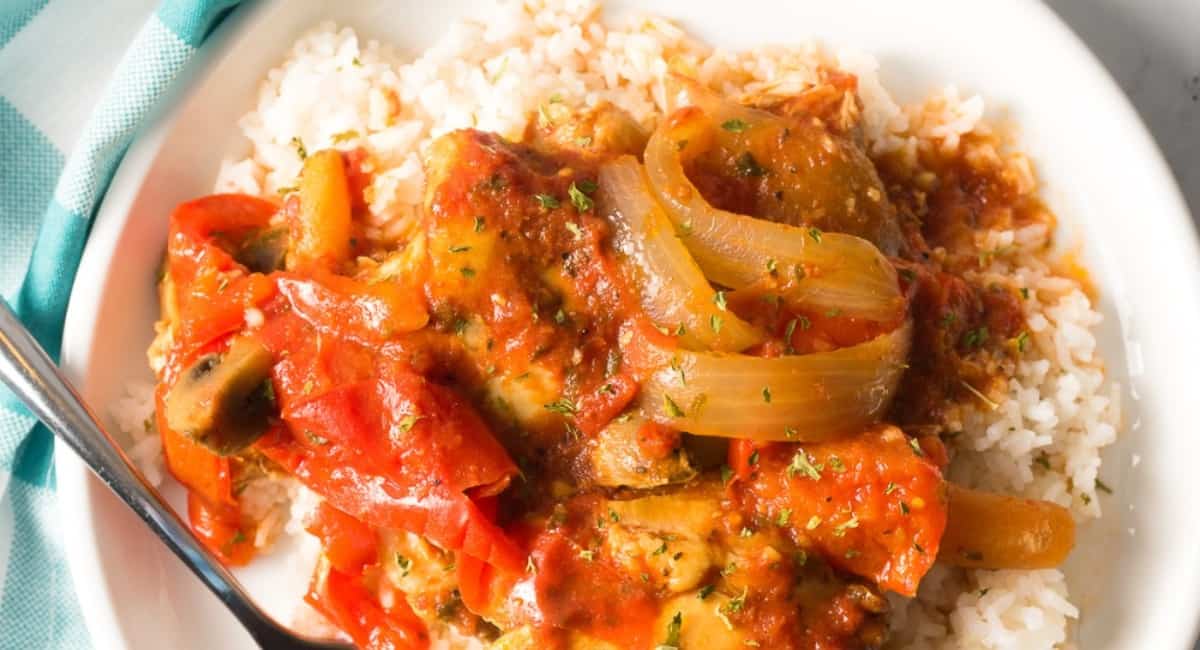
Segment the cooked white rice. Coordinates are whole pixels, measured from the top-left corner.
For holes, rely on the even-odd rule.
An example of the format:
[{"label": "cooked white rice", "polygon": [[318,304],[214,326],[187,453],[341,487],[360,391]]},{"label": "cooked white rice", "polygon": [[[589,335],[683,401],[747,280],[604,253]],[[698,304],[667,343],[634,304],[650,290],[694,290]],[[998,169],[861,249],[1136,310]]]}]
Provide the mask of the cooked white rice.
[{"label": "cooked white rice", "polygon": [[[434,137],[456,128],[475,127],[518,139],[531,115],[553,95],[578,104],[610,100],[650,127],[665,108],[664,72],[680,69],[727,93],[792,95],[815,80],[818,65],[835,66],[858,76],[868,140],[875,151],[915,155],[922,147],[956,151],[964,134],[985,129],[983,98],[962,96],[952,85],[917,106],[899,106],[879,82],[875,58],[861,52],[840,51],[832,55],[811,44],[763,47],[743,52],[714,49],[694,41],[675,25],[653,16],[631,16],[614,27],[602,23],[594,0],[528,0],[501,4],[490,17],[455,24],[433,47],[411,62],[385,44],[359,41],[353,30],[324,22],[300,38],[279,67],[268,72],[254,107],[238,124],[249,143],[248,156],[223,163],[216,190],[271,195],[294,184],[302,163],[296,149],[365,147],[378,163],[368,197],[371,238],[385,242],[402,240],[417,213],[424,185],[421,151]],[[1081,521],[1101,515],[1095,488],[1101,448],[1114,442],[1120,420],[1118,387],[1106,380],[1093,332],[1101,317],[1078,282],[1055,272],[1045,257],[1052,234],[1042,225],[1011,231],[989,231],[978,243],[994,260],[979,279],[1029,289],[1030,299],[1023,301],[1034,351],[1015,365],[1005,390],[989,395],[996,409],[980,401],[960,407],[946,424],[962,432],[949,443],[955,456],[949,473],[957,482],[1048,500],[1070,507]],[[961,571],[938,566],[925,578],[918,599],[893,598],[893,646],[919,648],[1070,648],[1071,624],[1079,616],[1061,571]],[[137,384],[113,410],[118,425],[132,437],[131,454],[153,482],[161,480],[161,451],[152,429],[152,388]],[[967,156],[1001,160],[1031,193],[1037,188],[1027,160],[985,145]],[[265,512],[276,513],[298,488],[257,486],[243,499],[266,503]],[[311,496],[301,489],[289,524],[278,522],[286,534],[306,535],[295,519],[312,505]]]},{"label": "cooked white rice", "polygon": [[127,455],[148,482],[155,487],[162,485],[165,468],[161,440],[155,424],[155,415],[154,384],[144,381],[128,382],[125,388],[127,395],[113,404],[110,410],[115,426],[129,438],[122,442]]}]

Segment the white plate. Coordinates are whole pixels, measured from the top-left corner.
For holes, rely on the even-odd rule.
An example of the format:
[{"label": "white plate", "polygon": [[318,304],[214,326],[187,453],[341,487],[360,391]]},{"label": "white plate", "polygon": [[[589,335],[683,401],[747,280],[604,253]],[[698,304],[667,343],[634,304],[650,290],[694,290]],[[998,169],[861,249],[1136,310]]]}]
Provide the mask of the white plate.
[{"label": "white plate", "polygon": [[[1081,43],[1043,6],[1031,1],[981,3],[929,0],[903,2],[750,0],[679,3],[655,0],[637,4],[680,20],[688,29],[713,43],[735,47],[816,37],[829,44],[855,46],[880,58],[884,83],[902,99],[913,100],[948,82],[985,96],[993,110],[1000,107],[1021,126],[1022,146],[1032,155],[1045,185],[1044,196],[1066,225],[1063,239],[1081,244],[1101,292],[1101,345],[1113,376],[1126,387],[1126,425],[1121,441],[1106,452],[1102,474],[1117,490],[1103,502],[1107,516],[1087,528],[1068,568],[1073,599],[1082,606],[1081,645],[1085,648],[1191,649],[1200,603],[1200,512],[1193,494],[1200,448],[1191,409],[1196,400],[1200,314],[1200,262],[1194,232],[1175,183],[1145,129],[1115,85]],[[258,82],[305,29],[326,18],[354,27],[367,37],[385,39],[413,52],[428,45],[454,17],[467,15],[474,4],[465,0],[358,2],[272,0],[241,8],[218,30],[176,95],[127,154],[102,207],[81,264],[66,323],[62,361],[90,403],[101,408],[120,397],[125,380],[149,377],[144,354],[157,310],[153,280],[164,244],[166,217],[176,203],[209,192],[221,157],[240,146],[235,120],[251,107]],[[57,468],[62,516],[72,523],[71,569],[89,629],[98,648],[237,648],[251,645],[234,621],[70,453],[59,451]],[[287,615],[308,579],[268,558],[240,574],[271,611]]]}]

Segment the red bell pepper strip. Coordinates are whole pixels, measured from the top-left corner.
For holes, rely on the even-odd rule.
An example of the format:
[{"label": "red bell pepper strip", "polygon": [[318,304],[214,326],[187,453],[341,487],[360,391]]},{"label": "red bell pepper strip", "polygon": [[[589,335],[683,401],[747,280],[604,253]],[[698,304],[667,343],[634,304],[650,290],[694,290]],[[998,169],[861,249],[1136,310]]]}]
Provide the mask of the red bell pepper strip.
[{"label": "red bell pepper strip", "polygon": [[183,203],[171,214],[168,241],[168,269],[173,283],[180,319],[177,340],[186,350],[206,344],[241,327],[246,309],[260,304],[276,292],[274,281],[260,274],[250,274],[226,248],[236,245],[245,236],[268,226],[278,207],[274,203],[246,195],[218,194]]},{"label": "red bell pepper strip", "polygon": [[298,437],[269,436],[260,441],[259,449],[342,511],[375,527],[398,528],[421,534],[447,550],[457,550],[507,571],[521,571],[525,557],[474,500],[493,495],[505,489],[518,469],[467,402],[451,391],[386,360],[380,360],[374,377],[340,385],[314,396],[286,396],[282,418]]},{"label": "red bell pepper strip", "polygon": [[193,531],[202,542],[224,562],[236,566],[245,565],[253,558],[255,551],[253,543],[255,526],[243,522],[232,488],[232,474],[229,459],[217,456],[196,442],[172,430],[167,426],[162,401],[166,388],[161,382],[156,391],[156,420],[162,443],[168,471],[188,490],[188,518]]},{"label": "red bell pepper strip", "polygon": [[241,194],[216,194],[180,204],[171,214],[168,238],[168,251],[170,271],[178,285],[190,285],[201,273],[201,269],[232,270],[240,267],[225,246],[230,246],[248,234],[268,226],[271,218],[279,210],[278,206],[268,201]]},{"label": "red bell pepper strip", "polygon": [[767,442],[762,442],[746,439],[734,439],[730,441],[728,452],[728,463],[734,477],[740,480],[746,480],[750,479],[756,468],[762,450],[767,448],[773,443]]},{"label": "red bell pepper strip", "polygon": [[243,523],[233,492],[230,459],[220,457],[167,426],[163,406],[165,396],[185,366],[204,353],[222,348],[224,337],[242,327],[247,307],[258,305],[275,292],[274,283],[263,275],[249,275],[221,245],[218,235],[231,243],[248,232],[267,226],[277,208],[274,203],[243,195],[214,195],[182,204],[171,214],[168,244],[168,267],[176,305],[180,306],[172,348],[167,351],[168,363],[161,374],[156,394],[156,419],[169,472],[189,490],[189,519],[196,535],[228,564],[245,564],[253,555],[254,526]]},{"label": "red bell pepper strip", "polygon": [[429,322],[424,296],[413,287],[391,282],[369,284],[346,277],[313,270],[307,278],[283,272],[273,274],[280,292],[289,302],[293,310],[321,333],[347,339],[363,345],[377,345],[399,334],[418,330]]},{"label": "red bell pepper strip", "polygon": [[[240,195],[217,195],[182,204],[172,215],[168,259],[180,315],[167,376],[177,374],[189,361],[244,326],[246,308],[261,307],[269,320],[296,324],[289,329],[269,323],[265,329],[294,333],[317,331],[331,336],[280,337],[267,343],[280,358],[288,357],[287,377],[275,376],[275,386],[293,435],[268,435],[260,446],[265,453],[329,500],[332,506],[370,526],[400,528],[425,535],[447,549],[458,550],[508,571],[520,571],[524,557],[474,500],[501,492],[518,470],[469,405],[449,389],[431,384],[394,362],[375,358],[378,335],[419,329],[427,319],[423,300],[397,285],[369,285],[334,275],[300,279],[285,273],[249,274],[227,251],[248,234],[267,226],[279,207],[272,203]],[[228,462],[163,428],[171,468],[180,480],[211,503],[232,504]],[[359,358],[332,373],[323,362],[344,356]],[[308,376],[319,380],[323,392],[310,396]]]},{"label": "red bell pepper strip", "polygon": [[330,505],[328,501],[323,501],[306,526],[306,530],[321,540],[324,554],[334,569],[350,574],[361,574],[365,566],[378,562],[378,541],[374,530],[362,522]]},{"label": "red bell pepper strip", "polygon": [[192,492],[200,496],[214,506],[236,505],[232,492],[232,479],[229,460],[215,455],[206,448],[183,435],[172,430],[167,426],[163,402],[166,391],[165,385],[161,381],[156,390],[156,422],[162,441],[167,468],[178,481]]},{"label": "red bell pepper strip", "polygon": [[191,526],[197,537],[227,565],[240,566],[247,564],[255,555],[254,541],[256,526],[242,522],[240,512],[236,506],[224,505],[213,505],[195,492],[188,492],[188,515]]},{"label": "red bell pepper strip", "polygon": [[361,578],[330,567],[327,573],[315,575],[305,600],[349,636],[356,646],[364,650],[423,650],[429,646],[429,634],[424,624],[416,615],[403,597],[397,597],[391,607],[385,610],[365,587]]}]

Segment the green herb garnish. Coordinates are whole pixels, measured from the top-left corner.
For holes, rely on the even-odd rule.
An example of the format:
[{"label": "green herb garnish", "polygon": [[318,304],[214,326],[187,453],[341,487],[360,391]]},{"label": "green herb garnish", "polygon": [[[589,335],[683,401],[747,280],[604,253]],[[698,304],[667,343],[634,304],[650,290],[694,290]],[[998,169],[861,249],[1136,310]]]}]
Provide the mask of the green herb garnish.
[{"label": "green herb garnish", "polygon": [[565,396],[553,402],[544,404],[544,408],[549,411],[568,416],[572,416],[576,414],[578,410],[577,405]]},{"label": "green herb garnish", "polygon": [[301,160],[305,160],[308,156],[308,152],[301,138],[295,135],[290,141],[290,144],[295,148],[298,155]]},{"label": "green herb garnish", "polygon": [[985,325],[981,327],[968,331],[964,337],[963,342],[969,348],[977,348],[986,343],[989,337],[989,330]]},{"label": "green herb garnish", "polygon": [[400,433],[406,433],[410,432],[417,422],[422,416],[412,415],[410,414],[403,417],[397,425],[397,428]]},{"label": "green herb garnish", "polygon": [[801,450],[795,453],[792,460],[787,469],[789,476],[794,477],[799,474],[802,474],[813,480],[821,480],[821,475],[820,470],[822,466],[813,464],[805,452]]},{"label": "green herb garnish", "polygon": [[725,311],[727,308],[727,304],[726,295],[724,291],[717,291],[714,293],[713,300],[714,303],[720,310]]},{"label": "green herb garnish", "polygon": [[844,536],[846,531],[850,529],[858,528],[859,524],[859,521],[856,516],[852,512],[850,519],[836,526],[834,530],[834,535],[838,537]]},{"label": "green herb garnish", "polygon": [[1028,331],[1022,331],[1017,336],[1015,340],[1019,352],[1025,352],[1028,347],[1030,337]]},{"label": "green herb garnish", "polygon": [[568,189],[568,195],[573,205],[579,213],[591,210],[594,206],[594,201],[582,190],[578,187],[576,183],[572,183]]},{"label": "green herb garnish", "polygon": [[680,637],[682,622],[682,613],[677,610],[667,626],[667,633],[666,638],[663,643],[656,646],[654,650],[680,650]]},{"label": "green herb garnish", "polygon": [[735,133],[741,133],[747,129],[748,125],[745,121],[737,118],[733,118],[722,123],[721,126],[724,130]]}]

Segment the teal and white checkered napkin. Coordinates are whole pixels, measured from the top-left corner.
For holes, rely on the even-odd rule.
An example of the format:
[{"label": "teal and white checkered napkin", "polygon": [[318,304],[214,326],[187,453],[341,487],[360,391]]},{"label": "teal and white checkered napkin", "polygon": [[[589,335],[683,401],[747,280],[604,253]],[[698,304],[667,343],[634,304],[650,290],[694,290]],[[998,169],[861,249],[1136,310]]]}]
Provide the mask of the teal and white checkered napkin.
[{"label": "teal and white checkered napkin", "polygon": [[[215,26],[239,0],[162,0],[156,11],[151,0],[124,0],[116,3],[87,0],[1,0],[0,5],[0,293],[53,356],[59,351],[67,302],[91,220],[117,166],[139,125]],[[55,515],[54,438],[0,386],[0,649],[91,648],[65,564],[65,546],[72,526]],[[102,92],[88,92],[97,79],[110,79]]]}]

